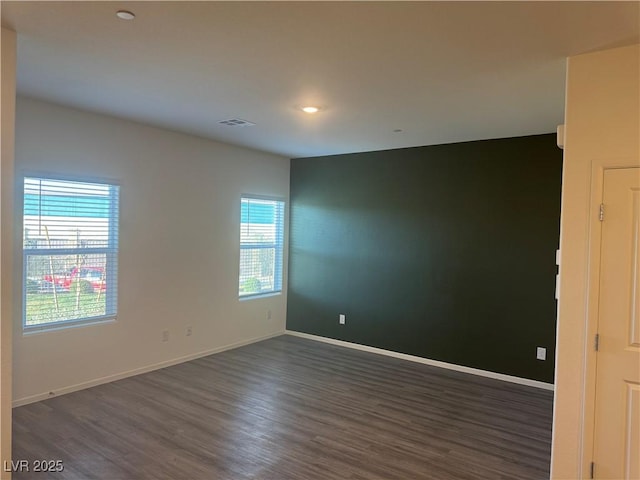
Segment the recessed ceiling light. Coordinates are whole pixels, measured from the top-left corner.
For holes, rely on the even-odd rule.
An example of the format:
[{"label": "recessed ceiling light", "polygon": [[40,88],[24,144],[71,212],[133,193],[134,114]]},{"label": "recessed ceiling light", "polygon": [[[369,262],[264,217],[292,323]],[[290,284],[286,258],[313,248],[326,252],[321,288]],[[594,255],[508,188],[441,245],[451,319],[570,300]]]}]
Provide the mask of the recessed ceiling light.
[{"label": "recessed ceiling light", "polygon": [[301,108],[302,111],[309,114],[313,114],[319,112],[320,108],[319,107],[311,106],[305,106]]},{"label": "recessed ceiling light", "polygon": [[120,10],[116,12],[116,16],[121,19],[126,20],[132,20],[135,18],[135,14],[129,11],[124,10]]}]

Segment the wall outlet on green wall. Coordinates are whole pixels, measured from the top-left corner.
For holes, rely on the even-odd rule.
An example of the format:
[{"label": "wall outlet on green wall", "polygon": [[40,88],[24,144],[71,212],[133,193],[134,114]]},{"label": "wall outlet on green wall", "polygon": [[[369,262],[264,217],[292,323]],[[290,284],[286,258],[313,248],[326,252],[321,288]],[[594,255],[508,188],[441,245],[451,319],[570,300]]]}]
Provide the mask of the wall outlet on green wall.
[{"label": "wall outlet on green wall", "polygon": [[340,314],[339,317],[339,323],[340,325],[344,325],[346,322],[346,316],[344,314]]}]

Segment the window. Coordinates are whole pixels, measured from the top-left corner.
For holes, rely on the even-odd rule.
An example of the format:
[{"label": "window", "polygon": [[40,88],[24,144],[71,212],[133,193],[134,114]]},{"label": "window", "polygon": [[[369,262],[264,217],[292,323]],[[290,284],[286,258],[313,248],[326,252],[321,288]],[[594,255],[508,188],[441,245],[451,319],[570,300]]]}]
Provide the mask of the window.
[{"label": "window", "polygon": [[283,254],[284,234],[284,202],[271,199],[242,195],[241,200],[239,296],[246,297],[281,292],[282,288]]},{"label": "window", "polygon": [[119,187],[114,185],[43,178],[25,177],[24,182],[23,236],[23,325],[25,330],[115,317],[117,308],[117,267]]}]

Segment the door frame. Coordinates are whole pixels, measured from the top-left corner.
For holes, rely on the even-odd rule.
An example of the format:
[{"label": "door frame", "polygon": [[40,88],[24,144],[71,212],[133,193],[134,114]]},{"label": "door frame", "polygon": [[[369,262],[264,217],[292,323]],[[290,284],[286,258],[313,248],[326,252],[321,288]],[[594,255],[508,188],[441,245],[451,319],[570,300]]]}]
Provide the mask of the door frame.
[{"label": "door frame", "polygon": [[640,168],[640,158],[626,157],[625,158],[593,160],[591,172],[591,189],[589,215],[588,241],[587,277],[586,282],[587,294],[584,342],[583,346],[584,356],[584,369],[582,373],[583,391],[581,437],[581,478],[589,478],[590,466],[593,459],[597,358],[594,344],[599,319],[601,246],[602,240],[602,223],[599,219],[600,206],[603,202],[605,171],[635,168]]}]

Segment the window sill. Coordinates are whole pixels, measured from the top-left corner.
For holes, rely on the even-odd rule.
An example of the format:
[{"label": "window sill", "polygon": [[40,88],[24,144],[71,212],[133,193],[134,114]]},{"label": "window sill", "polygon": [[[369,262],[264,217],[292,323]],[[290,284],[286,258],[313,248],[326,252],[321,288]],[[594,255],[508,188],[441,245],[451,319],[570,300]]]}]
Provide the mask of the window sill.
[{"label": "window sill", "polygon": [[271,292],[260,294],[247,295],[240,297],[239,296],[239,301],[243,302],[244,301],[258,299],[272,297],[278,296],[282,294],[282,291],[279,291],[275,292]]},{"label": "window sill", "polygon": [[29,336],[38,334],[78,328],[105,324],[114,323],[118,320],[116,316],[109,316],[107,317],[102,317],[88,320],[60,322],[59,324],[52,324],[28,326],[22,326],[22,336]]}]

